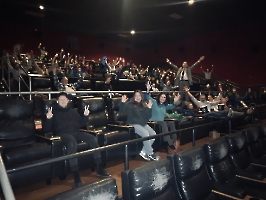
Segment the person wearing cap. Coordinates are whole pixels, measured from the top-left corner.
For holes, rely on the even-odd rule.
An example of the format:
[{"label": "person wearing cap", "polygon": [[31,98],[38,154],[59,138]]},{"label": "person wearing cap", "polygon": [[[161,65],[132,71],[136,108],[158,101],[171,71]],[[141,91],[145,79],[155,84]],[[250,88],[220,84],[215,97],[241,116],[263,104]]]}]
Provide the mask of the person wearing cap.
[{"label": "person wearing cap", "polygon": [[[88,120],[88,116],[90,112],[89,110],[89,106],[85,106],[84,112],[81,117],[76,110],[72,109],[70,104],[71,96],[64,92],[59,93],[57,104],[56,102],[48,110],[46,117],[43,122],[42,129],[43,132],[53,132],[53,134],[60,137],[62,142],[66,147],[67,154],[72,154],[77,152],[77,141],[83,141],[87,143],[91,148],[98,148],[99,146],[96,137],[88,133],[79,131],[79,128],[86,126]],[[78,162],[77,158],[72,158],[74,159],[69,159],[70,166],[74,176],[74,187],[78,187],[82,185],[82,184],[78,170]],[[93,154],[94,160],[97,166],[96,175],[103,177],[108,177],[111,175],[105,171],[102,164],[102,160],[100,152],[96,152]]]}]

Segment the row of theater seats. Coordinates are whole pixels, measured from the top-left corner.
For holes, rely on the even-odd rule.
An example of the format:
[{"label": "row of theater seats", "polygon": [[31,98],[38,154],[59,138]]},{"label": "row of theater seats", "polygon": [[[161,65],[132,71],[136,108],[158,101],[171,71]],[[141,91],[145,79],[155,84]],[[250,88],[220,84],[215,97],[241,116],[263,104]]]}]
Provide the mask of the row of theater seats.
[{"label": "row of theater seats", "polygon": [[181,199],[200,200],[239,199],[244,199],[247,195],[256,199],[266,199],[266,182],[262,182],[266,175],[266,124],[260,124],[256,127],[242,130],[224,137],[213,140],[201,146],[194,147],[169,156],[165,159],[158,161],[154,161],[136,168],[122,172],[122,196],[118,196],[118,191],[115,179],[111,178],[92,183],[48,198],[50,200],[71,200],[96,199],[117,200],[121,199],[126,200],[177,200]]},{"label": "row of theater seats", "polygon": [[[31,77],[32,87],[32,91],[54,91],[58,90],[55,87],[52,77],[48,76],[34,77],[35,76]],[[135,81],[124,79],[126,80],[112,80],[111,84],[114,91],[128,91],[128,88],[132,89],[130,90],[135,90],[139,89],[144,90],[146,89],[145,82],[143,81]],[[79,91],[92,91],[90,90],[96,91],[100,91],[102,90],[105,79],[101,78],[85,78],[85,79],[81,84],[79,88],[76,89]],[[80,79],[76,77],[69,77],[68,80],[69,83],[74,83],[76,82]],[[58,80],[61,80],[60,76]],[[28,78],[27,76],[26,79]]]},{"label": "row of theater seats", "polygon": [[[15,99],[7,97],[0,99],[0,141],[2,148],[2,154],[6,168],[9,170],[20,166],[53,158],[62,156],[66,154],[66,149],[58,137],[52,137],[54,133],[42,133],[41,130],[36,130],[34,120],[34,111],[36,107],[32,101]],[[87,127],[83,127],[83,131],[86,131],[96,136],[100,146],[105,146],[138,138],[133,128],[125,125],[126,116],[118,112],[119,104],[122,98],[118,97],[110,99],[106,97],[95,97],[93,98],[79,98],[73,99],[72,104],[73,108],[78,110],[79,113],[83,113],[84,104],[90,105],[89,123]],[[59,177],[64,178],[70,171],[69,163],[65,161],[40,166],[17,172],[13,171],[8,174],[12,185],[15,187],[19,187],[45,180],[49,181],[53,178]],[[194,129],[196,140],[208,136],[209,132],[213,127],[209,125],[205,119],[196,119],[195,121],[181,122],[176,121],[176,126],[177,130],[194,126],[195,125],[203,125]],[[124,157],[124,146],[113,149],[102,151],[103,162],[108,164],[109,161]],[[80,170],[93,168],[92,155],[79,156]],[[182,145],[192,141],[192,129],[188,129],[183,131],[176,131]],[[142,142],[129,145],[129,153],[133,158],[139,153],[142,148]],[[46,108],[51,106],[54,100],[42,100],[41,108],[43,117],[45,116]],[[84,141],[77,141],[77,151],[80,152],[90,148]],[[156,151],[163,145],[162,138],[157,138],[153,146]],[[161,133],[160,126],[152,121],[150,124],[158,134]],[[217,127],[224,127],[229,123]],[[32,176],[33,173],[37,176]]]}]

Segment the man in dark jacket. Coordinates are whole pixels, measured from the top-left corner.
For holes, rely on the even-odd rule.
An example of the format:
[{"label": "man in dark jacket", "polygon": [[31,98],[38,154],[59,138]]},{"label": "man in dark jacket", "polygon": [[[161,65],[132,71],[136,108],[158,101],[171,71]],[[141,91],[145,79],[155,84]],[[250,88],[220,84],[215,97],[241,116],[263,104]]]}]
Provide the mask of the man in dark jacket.
[{"label": "man in dark jacket", "polygon": [[[43,122],[42,129],[45,132],[53,132],[55,136],[60,136],[62,143],[66,145],[67,154],[72,154],[77,152],[77,141],[83,141],[87,143],[91,148],[95,148],[99,147],[96,137],[88,133],[79,131],[79,127],[85,127],[88,121],[89,110],[89,106],[86,106],[84,110],[84,115],[80,116],[76,110],[72,109],[69,103],[70,99],[71,99],[70,95],[66,94],[65,92],[61,92],[58,97],[58,101],[50,108],[49,108],[47,113],[46,118]],[[70,166],[72,171],[74,175],[74,182],[76,188],[82,185],[82,184],[78,170],[78,163],[77,158],[69,159]],[[102,165],[102,161],[101,157],[100,152],[96,152],[92,155],[94,156],[94,160],[97,166],[96,172],[98,176],[107,177],[111,175],[105,171]]]}]

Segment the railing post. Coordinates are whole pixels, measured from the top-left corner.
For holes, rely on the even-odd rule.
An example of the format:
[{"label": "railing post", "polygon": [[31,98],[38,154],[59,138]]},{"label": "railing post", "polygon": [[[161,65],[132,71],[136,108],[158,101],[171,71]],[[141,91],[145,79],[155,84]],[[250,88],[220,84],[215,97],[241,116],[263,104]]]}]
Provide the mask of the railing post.
[{"label": "railing post", "polygon": [[231,134],[231,120],[230,118],[228,124],[229,122],[229,134]]},{"label": "railing post", "polygon": [[[32,91],[32,79],[30,75],[29,77],[29,89],[31,93]],[[32,94],[30,94],[30,100],[32,100]]]},{"label": "railing post", "polygon": [[51,99],[51,93],[49,91],[48,98],[50,101]]},{"label": "railing post", "polygon": [[129,165],[128,152],[128,145],[125,145],[125,155],[124,166],[124,170],[128,170],[129,169]]},{"label": "railing post", "polygon": [[[20,71],[20,67],[18,70],[18,91],[21,92],[21,82]],[[21,96],[21,94],[18,95]]]},{"label": "railing post", "polygon": [[196,146],[195,145],[195,129],[193,127],[192,132],[192,147]]},{"label": "railing post", "polygon": [[[15,197],[12,189],[10,183],[9,179],[7,175],[6,169],[4,165],[4,163],[2,157],[2,153],[1,151],[0,158],[0,178],[2,189],[4,195],[6,200],[15,200]],[[1,150],[2,152],[2,148],[0,145]]]}]

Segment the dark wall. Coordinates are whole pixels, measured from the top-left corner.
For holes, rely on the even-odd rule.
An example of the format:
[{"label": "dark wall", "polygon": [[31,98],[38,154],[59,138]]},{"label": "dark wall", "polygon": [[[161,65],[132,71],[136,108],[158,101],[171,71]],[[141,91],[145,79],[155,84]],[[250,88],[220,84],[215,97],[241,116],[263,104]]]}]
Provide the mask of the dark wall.
[{"label": "dark wall", "polygon": [[[254,22],[235,27],[215,31],[174,42],[162,45],[155,51],[151,48],[147,48],[143,49],[89,37],[85,35],[63,32],[46,30],[41,32],[35,30],[35,28],[29,25],[14,23],[0,21],[1,27],[5,27],[5,31],[0,31],[0,47],[12,50],[14,43],[25,43],[24,52],[31,50],[38,52],[37,46],[41,41],[46,48],[51,56],[63,47],[66,52],[70,52],[74,54],[78,54],[85,55],[87,59],[98,59],[106,55],[112,59],[119,57],[125,57],[126,61],[132,60],[134,62],[140,64],[161,62],[168,58],[177,65],[181,65],[183,61],[187,61],[189,64],[193,64],[203,54],[206,58],[200,65],[205,70],[214,64],[214,70],[213,75],[227,79],[242,85],[261,84],[266,84],[265,76],[266,72],[265,68],[266,58],[266,42],[265,38],[266,32],[266,28],[262,22]],[[77,38],[79,42],[78,48],[69,48],[69,36]],[[199,67],[193,72],[198,73],[202,73]]]},{"label": "dark wall", "polygon": [[265,37],[266,33],[266,28],[262,22],[255,22],[246,24],[239,26],[207,33],[189,38],[183,40],[162,45],[158,53],[150,52],[150,61],[161,61],[169,57],[171,61],[177,65],[181,65],[183,61],[187,61],[190,66],[201,56],[204,55],[205,59],[200,65],[200,66],[193,71],[196,73],[202,73],[199,67],[202,66],[205,71],[213,65],[214,65],[213,75],[217,77],[222,77],[242,85],[261,84],[266,84],[266,41]]}]

